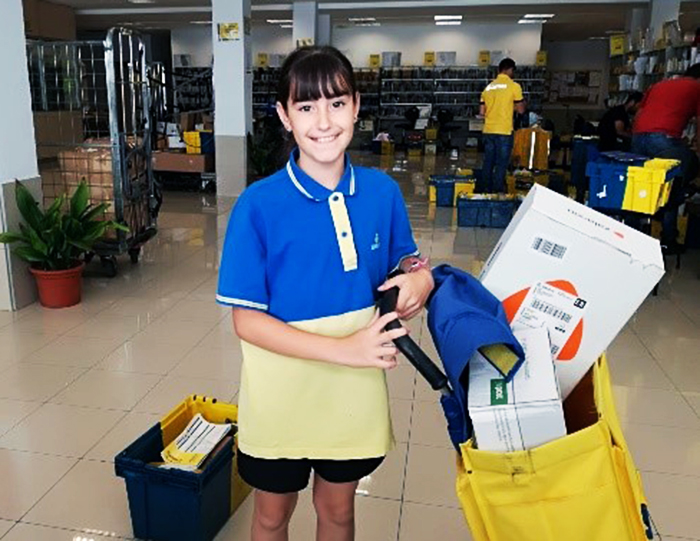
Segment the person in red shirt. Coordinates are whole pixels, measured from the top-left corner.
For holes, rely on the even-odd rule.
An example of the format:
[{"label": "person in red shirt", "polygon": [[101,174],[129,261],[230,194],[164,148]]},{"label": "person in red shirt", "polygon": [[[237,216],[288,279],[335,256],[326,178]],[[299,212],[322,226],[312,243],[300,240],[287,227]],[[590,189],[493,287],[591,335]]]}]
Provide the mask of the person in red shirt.
[{"label": "person in red shirt", "polygon": [[690,67],[683,77],[661,81],[650,88],[645,95],[635,119],[632,141],[632,152],[650,157],[667,158],[680,160],[683,173],[682,181],[675,180],[664,217],[664,223],[661,243],[670,249],[676,245],[678,207],[682,204],[687,186],[698,174],[699,165],[697,153],[700,153],[700,137],[696,138],[696,152],[689,148],[682,139],[683,132],[691,120],[695,117],[698,128],[697,132],[700,136],[700,62]]}]

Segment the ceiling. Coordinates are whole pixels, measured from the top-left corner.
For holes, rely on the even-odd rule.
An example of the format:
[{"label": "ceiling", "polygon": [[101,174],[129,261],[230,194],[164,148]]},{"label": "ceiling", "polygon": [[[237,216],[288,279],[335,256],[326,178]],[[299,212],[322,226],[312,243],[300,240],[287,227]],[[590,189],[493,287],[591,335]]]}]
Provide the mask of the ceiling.
[{"label": "ceiling", "polygon": [[[609,31],[624,30],[628,12],[633,8],[648,6],[648,2],[636,2],[629,0],[623,2],[607,3],[603,0],[593,0],[589,3],[558,2],[554,3],[524,4],[522,0],[512,0],[520,5],[503,5],[506,0],[492,1],[486,6],[475,6],[477,0],[449,0],[437,1],[435,8],[430,5],[432,0],[425,0],[418,2],[404,2],[418,7],[395,7],[398,2],[369,2],[361,0],[332,0],[332,4],[320,3],[321,12],[330,13],[334,26],[350,24],[347,17],[374,17],[383,25],[422,23],[431,23],[435,14],[462,14],[465,21],[476,23],[515,22],[526,13],[552,13],[556,16],[543,26],[543,41],[574,41],[606,36]],[[74,7],[78,12],[78,27],[84,29],[105,29],[116,24],[133,23],[145,28],[172,28],[211,19],[211,0],[157,0],[148,4],[134,4],[124,0],[50,0]],[[290,18],[292,2],[283,0],[252,0],[254,24],[265,25],[268,18]],[[680,20],[683,31],[691,31],[700,25],[700,0],[682,2]],[[454,4],[473,4],[459,7]],[[347,9],[343,9],[343,4],[350,4]],[[95,10],[110,10],[101,13]],[[325,5],[333,8],[324,10]],[[382,7],[383,3],[392,7]]]}]

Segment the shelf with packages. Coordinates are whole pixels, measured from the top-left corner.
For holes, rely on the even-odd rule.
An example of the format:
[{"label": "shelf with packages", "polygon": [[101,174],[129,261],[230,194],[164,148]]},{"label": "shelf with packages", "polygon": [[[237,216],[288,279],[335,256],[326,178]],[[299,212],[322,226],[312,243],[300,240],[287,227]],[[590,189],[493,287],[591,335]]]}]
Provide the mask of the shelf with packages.
[{"label": "shelf with packages", "polygon": [[264,68],[256,68],[253,72],[253,113],[255,117],[265,116],[269,112],[273,111],[276,103],[277,90],[280,68],[266,67]]},{"label": "shelf with packages", "polygon": [[652,85],[663,79],[684,75],[686,69],[696,62],[697,49],[694,44],[684,43],[651,50],[635,50],[611,57],[610,80],[608,105],[616,105],[624,102],[628,93],[635,91],[645,92]]},{"label": "shelf with packages", "polygon": [[[380,119],[388,121],[404,120],[403,113],[406,107],[433,105],[433,113],[440,108],[450,108],[455,116],[455,120],[466,121],[477,116],[480,103],[480,97],[487,84],[497,76],[497,68],[472,66],[454,67],[422,67],[383,68],[380,72]],[[520,84],[532,110],[541,110],[545,82],[546,68],[534,66],[520,66],[515,80]]]},{"label": "shelf with packages", "polygon": [[173,78],[175,97],[175,104],[180,112],[201,111],[214,110],[214,97],[212,75],[212,68],[208,67],[180,67],[173,70]]}]

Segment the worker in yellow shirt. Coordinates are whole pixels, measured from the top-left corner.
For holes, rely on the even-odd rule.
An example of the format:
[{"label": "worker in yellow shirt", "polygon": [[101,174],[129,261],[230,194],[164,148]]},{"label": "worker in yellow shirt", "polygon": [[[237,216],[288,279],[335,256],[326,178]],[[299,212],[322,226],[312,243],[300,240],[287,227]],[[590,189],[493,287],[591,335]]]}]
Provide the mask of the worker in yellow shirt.
[{"label": "worker in yellow shirt", "polygon": [[489,193],[504,193],[507,168],[510,162],[513,145],[513,122],[514,110],[521,115],[526,111],[521,86],[513,81],[516,65],[512,59],[506,58],[499,63],[499,76],[486,87],[481,96],[481,102],[480,113],[485,119],[483,134],[485,153],[483,165],[483,179],[485,191]]}]

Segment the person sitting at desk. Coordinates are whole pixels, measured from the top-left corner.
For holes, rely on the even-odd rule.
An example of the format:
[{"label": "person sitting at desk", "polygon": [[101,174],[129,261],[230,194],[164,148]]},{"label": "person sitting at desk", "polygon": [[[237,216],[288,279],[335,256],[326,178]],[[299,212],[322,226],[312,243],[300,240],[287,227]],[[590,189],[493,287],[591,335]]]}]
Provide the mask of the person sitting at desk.
[{"label": "person sitting at desk", "polygon": [[624,104],[615,106],[608,109],[598,124],[599,148],[600,152],[611,151],[629,151],[631,146],[632,130],[632,125],[631,118],[638,110],[644,96],[641,92],[635,91],[630,93]]}]

